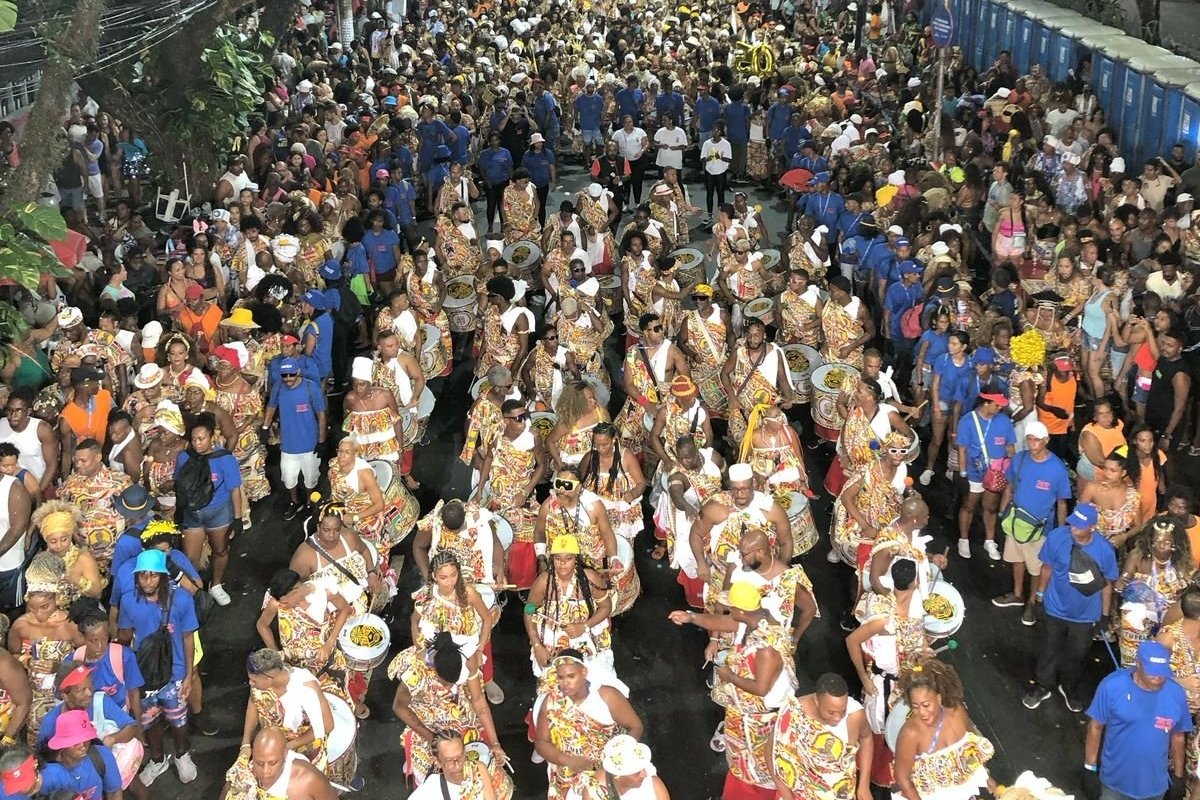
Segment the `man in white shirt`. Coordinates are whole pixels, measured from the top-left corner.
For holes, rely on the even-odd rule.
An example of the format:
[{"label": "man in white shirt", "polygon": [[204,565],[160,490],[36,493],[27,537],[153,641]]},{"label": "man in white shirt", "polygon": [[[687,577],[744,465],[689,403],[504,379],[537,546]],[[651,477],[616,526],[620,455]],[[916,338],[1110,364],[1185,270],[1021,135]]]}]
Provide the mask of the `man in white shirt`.
[{"label": "man in white shirt", "polygon": [[1063,130],[1074,123],[1075,119],[1079,116],[1079,112],[1069,107],[1066,96],[1060,95],[1056,107],[1046,112],[1045,119],[1049,129],[1049,134],[1056,138],[1061,137]]},{"label": "man in white shirt", "polygon": [[655,164],[661,169],[669,166],[681,171],[683,164],[683,154],[687,147],[688,141],[686,133],[682,128],[677,126],[672,115],[668,114],[663,117],[665,125],[657,130],[654,139],[657,152]]},{"label": "man in white shirt", "polygon": [[635,204],[640,204],[642,195],[642,187],[645,171],[645,163],[641,160],[650,146],[649,138],[642,128],[635,126],[632,115],[625,114],[622,121],[623,126],[611,135],[611,141],[617,144],[620,155],[628,161],[630,168],[630,178],[631,196]]},{"label": "man in white shirt", "polygon": [[1177,176],[1167,175],[1162,174],[1162,158],[1157,158],[1146,162],[1141,179],[1141,196],[1146,200],[1146,205],[1157,213],[1162,212],[1167,191],[1177,183]]},{"label": "man in white shirt", "polygon": [[708,217],[705,226],[712,224],[714,209],[714,195],[716,196],[718,205],[725,205],[725,194],[727,186],[727,173],[732,160],[732,149],[728,140],[724,138],[724,124],[719,122],[714,125],[711,137],[702,144],[700,156],[705,172],[706,202]]}]

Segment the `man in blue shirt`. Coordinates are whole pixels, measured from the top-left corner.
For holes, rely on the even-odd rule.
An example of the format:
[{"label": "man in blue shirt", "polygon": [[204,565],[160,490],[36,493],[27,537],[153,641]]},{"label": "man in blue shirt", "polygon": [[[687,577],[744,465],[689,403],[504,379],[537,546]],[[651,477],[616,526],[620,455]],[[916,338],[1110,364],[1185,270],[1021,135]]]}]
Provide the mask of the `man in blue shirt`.
[{"label": "man in blue shirt", "polygon": [[785,156],[782,141],[784,132],[788,125],[795,108],[791,100],[791,93],[790,88],[785,86],[780,88],[776,99],[767,110],[766,119],[766,131],[772,166],[772,178],[777,177],[788,160]]},{"label": "man in blue shirt", "polygon": [[[1009,384],[996,374],[997,360],[995,350],[985,346],[976,349],[971,356],[973,374],[967,376],[961,387],[959,398],[960,408],[967,408],[973,406],[975,399],[989,387],[1002,395],[1009,396]],[[1016,446],[1021,447],[1023,442],[1017,441]]]},{"label": "man in blue shirt", "polygon": [[525,152],[521,164],[529,173],[531,183],[535,186],[539,199],[539,224],[545,224],[546,206],[550,188],[555,179],[555,155],[547,146],[546,141],[541,133],[534,133],[530,140],[530,149]]},{"label": "man in blue shirt", "polygon": [[[482,176],[486,201],[488,229],[492,231],[501,203],[504,190],[512,176],[514,165],[511,153],[501,145],[500,133],[492,131],[489,136],[489,147],[479,153],[477,161]],[[578,110],[579,104],[577,99],[576,107]]]},{"label": "man in blue shirt", "polygon": [[138,723],[112,698],[102,692],[94,692],[91,667],[72,661],[64,661],[59,665],[55,678],[55,687],[64,700],[49,710],[43,718],[37,737],[36,748],[40,751],[45,749],[54,732],[57,721],[62,714],[77,710],[84,711],[93,724],[97,724],[94,710],[99,710],[104,721],[112,723],[117,727],[105,736],[113,736],[119,743],[138,738]]},{"label": "man in blue shirt", "polygon": [[433,163],[435,149],[441,144],[448,148],[455,140],[455,135],[444,122],[434,117],[434,108],[429,105],[423,105],[420,110],[420,120],[417,124],[415,130],[419,140],[418,159],[418,172],[422,175],[426,174]]},{"label": "man in blue shirt", "polygon": [[746,177],[746,158],[749,138],[750,108],[742,101],[744,96],[741,87],[735,87],[728,91],[728,101],[723,110],[722,116],[726,126],[726,138],[730,143],[733,153],[730,172],[734,181],[743,181]]},{"label": "man in blue shirt", "polygon": [[194,604],[186,593],[169,582],[166,554],[154,548],[139,555],[135,567],[135,587],[126,594],[121,603],[118,625],[118,640],[138,651],[152,634],[165,629],[171,641],[172,666],[166,683],[157,689],[150,685],[152,676],[146,674],[148,692],[143,700],[142,724],[147,734],[149,757],[139,776],[144,784],[149,785],[168,768],[168,761],[163,749],[164,732],[157,723],[162,715],[171,729],[175,747],[175,761],[181,782],[188,783],[196,777],[196,768],[190,755],[187,729],[188,713],[187,701],[194,674],[194,634],[198,628]]},{"label": "man in blue shirt", "polygon": [[901,281],[890,286],[885,296],[884,309],[884,336],[891,340],[893,353],[898,363],[909,363],[916,340],[905,338],[901,331],[901,319],[904,313],[922,301],[924,290],[921,281],[922,271],[915,261],[907,261],[901,267]]},{"label": "man in blue shirt", "polygon": [[315,360],[304,355],[300,351],[300,340],[295,336],[288,334],[284,334],[281,341],[281,353],[273,358],[268,364],[267,371],[267,379],[268,385],[274,385],[280,381],[279,367],[285,360],[294,360],[300,367],[301,373],[304,377],[319,383],[320,379],[319,368]]},{"label": "man in blue shirt", "polygon": [[969,489],[961,504],[958,516],[959,537],[958,552],[961,558],[970,558],[969,531],[977,509],[982,498],[985,537],[984,548],[990,560],[1000,561],[1000,552],[994,539],[1000,495],[994,492],[985,492],[983,484],[985,473],[990,469],[1000,469],[1004,464],[1003,459],[1012,455],[1015,450],[1016,436],[1011,420],[1004,410],[1009,404],[1008,398],[994,384],[985,386],[977,398],[974,410],[961,416],[955,429],[960,468]]},{"label": "man in blue shirt", "polygon": [[[803,116],[797,112],[793,112],[789,119],[789,123],[782,134],[783,150],[782,155],[791,168],[801,167],[815,173],[821,170],[797,160],[801,153],[801,149],[804,143],[811,143],[811,133],[803,122]],[[812,154],[811,149],[805,152],[807,156]]]},{"label": "man in blue shirt", "polygon": [[561,126],[558,105],[552,93],[546,90],[542,78],[538,76],[533,78],[532,93],[535,99],[532,110],[533,119],[545,138],[546,150],[555,153],[561,132]]},{"label": "man in blue shirt", "polygon": [[637,76],[630,74],[626,80],[626,86],[617,92],[615,96],[617,107],[618,117],[622,118],[627,114],[633,117],[635,126],[641,126],[641,107],[644,100],[644,92],[639,88]]},{"label": "man in blue shirt", "polygon": [[[67,784],[70,788],[68,795],[85,800],[98,800],[120,796],[122,789],[122,777],[111,749],[98,742],[100,736],[85,711],[75,710],[59,715],[48,743],[49,749],[56,753],[55,763],[48,763],[43,770],[40,792],[46,794],[50,786]],[[196,775],[194,764],[189,779],[183,782],[194,780]]]},{"label": "man in blue shirt", "polygon": [[301,309],[307,320],[301,327],[301,337],[304,354],[316,360],[322,382],[332,374],[333,320],[328,311],[328,301],[322,292],[310,289],[301,296]]},{"label": "man in blue shirt", "polygon": [[596,93],[596,87],[594,81],[588,80],[585,86],[585,90],[576,99],[574,103],[583,146],[584,163],[590,164],[597,153],[597,148],[603,148],[604,142],[602,127],[604,100],[602,96]]},{"label": "man in blue shirt", "polygon": [[[817,147],[810,135],[803,135],[796,143],[796,149],[789,156],[791,168],[800,168],[805,169],[815,174],[828,171],[829,167],[827,160],[818,153]],[[808,134],[808,129],[801,126],[802,134]],[[793,131],[793,127],[789,127],[787,131]],[[799,118],[800,114],[795,114],[794,117]]]},{"label": "man in blue shirt", "polygon": [[862,195],[856,193],[844,196],[845,209],[839,217],[836,228],[838,241],[842,241],[858,235],[860,229],[860,225],[868,216],[861,208],[863,199]]},{"label": "man in blue shirt", "polygon": [[386,217],[377,211],[372,213],[369,219],[369,227],[365,232],[362,239],[370,263],[373,269],[376,284],[385,295],[389,294],[396,277],[396,272],[401,252],[399,235],[393,230],[386,227]]},{"label": "man in blue shirt", "polygon": [[280,426],[280,463],[281,479],[291,496],[291,504],[283,516],[288,520],[293,520],[305,505],[299,494],[299,478],[303,475],[307,498],[317,486],[320,475],[319,451],[326,438],[327,405],[319,386],[304,377],[299,362],[287,358],[279,366],[279,380],[271,383],[270,394],[262,425],[264,436],[269,431],[273,417],[278,413]]},{"label": "man in blue shirt", "polygon": [[1016,454],[1006,469],[1008,484],[1001,497],[1000,506],[1004,510],[1000,519],[1001,530],[1006,536],[1002,559],[1012,565],[1014,581],[1013,590],[992,600],[993,605],[1000,608],[1025,606],[1020,621],[1029,627],[1037,623],[1032,591],[1025,593],[1025,572],[1030,573],[1032,585],[1036,586],[1043,567],[1039,555],[1045,539],[1045,530],[1053,523],[1064,524],[1067,514],[1067,502],[1074,494],[1066,464],[1048,449],[1049,433],[1045,425],[1036,419],[1025,424],[1025,450]]},{"label": "man in blue shirt", "polygon": [[840,194],[831,191],[829,186],[831,177],[828,172],[820,172],[813,176],[811,183],[815,186],[815,190],[798,198],[797,203],[798,211],[814,217],[814,227],[824,226],[831,237],[836,236],[837,222],[845,207],[843,199]]},{"label": "man in blue shirt", "polygon": [[125,529],[115,542],[109,569],[114,571],[127,560],[135,559],[142,549],[140,535],[145,528],[154,518],[154,502],[145,488],[140,484],[132,484],[113,500],[113,508],[126,519]]},{"label": "man in blue shirt", "polygon": [[721,103],[710,94],[710,87],[706,84],[700,84],[697,89],[698,94],[694,104],[695,115],[694,124],[698,135],[696,141],[697,145],[701,145],[711,137],[713,127],[720,118],[721,114]]},{"label": "man in blue shirt", "polygon": [[452,111],[448,116],[448,124],[454,136],[454,141],[450,149],[452,161],[465,167],[469,161],[470,132],[462,122],[462,115],[460,111]]},{"label": "man in blue shirt", "polygon": [[1118,575],[1116,553],[1112,545],[1095,531],[1099,514],[1092,503],[1079,503],[1064,525],[1048,533],[1039,555],[1043,566],[1034,600],[1043,604],[1042,624],[1043,634],[1035,671],[1035,685],[1021,700],[1028,709],[1035,709],[1051,696],[1051,690],[1056,684],[1068,708],[1076,713],[1084,708],[1077,695],[1079,678],[1095,633],[1108,628],[1114,581]]},{"label": "man in blue shirt", "polygon": [[[1085,742],[1083,783],[1088,796],[1098,796],[1105,800],[1182,800],[1187,788],[1185,745],[1186,736],[1193,728],[1185,690],[1174,678],[1170,664],[1171,651],[1161,643],[1151,640],[1141,642],[1134,668],[1113,672],[1102,680],[1087,711],[1090,718]],[[1196,589],[1190,588],[1193,604],[1200,605]]]},{"label": "man in blue shirt", "polygon": [[48,779],[44,772],[39,771],[37,758],[23,743],[16,743],[0,754],[0,800],[30,800],[34,797],[52,797],[58,792],[68,792],[70,797],[75,797],[75,787],[73,779],[68,775],[65,769],[55,764],[48,764],[54,774]]}]

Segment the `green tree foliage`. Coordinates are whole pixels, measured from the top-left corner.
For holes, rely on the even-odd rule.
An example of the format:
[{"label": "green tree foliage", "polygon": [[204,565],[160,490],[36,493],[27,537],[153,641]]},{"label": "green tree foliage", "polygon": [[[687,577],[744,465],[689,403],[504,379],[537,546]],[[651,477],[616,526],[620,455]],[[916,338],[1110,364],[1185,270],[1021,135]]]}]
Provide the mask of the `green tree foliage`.
[{"label": "green tree foliage", "polygon": [[[0,214],[0,281],[10,281],[31,292],[36,292],[43,273],[59,278],[70,278],[70,273],[61,263],[49,243],[62,239],[67,235],[67,225],[57,209],[31,203]],[[27,322],[13,305],[0,302],[0,332],[4,333],[3,339],[12,341],[20,339],[27,327]],[[0,364],[8,353],[0,346]]]}]

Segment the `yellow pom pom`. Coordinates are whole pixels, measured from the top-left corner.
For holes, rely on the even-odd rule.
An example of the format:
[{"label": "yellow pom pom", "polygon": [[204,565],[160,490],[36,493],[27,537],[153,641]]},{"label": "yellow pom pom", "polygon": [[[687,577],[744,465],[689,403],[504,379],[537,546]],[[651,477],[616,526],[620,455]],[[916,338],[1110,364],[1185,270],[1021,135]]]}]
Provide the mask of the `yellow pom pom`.
[{"label": "yellow pom pom", "polygon": [[322,498],[321,494],[315,491],[310,494],[309,498],[310,502],[315,504],[320,502]]}]

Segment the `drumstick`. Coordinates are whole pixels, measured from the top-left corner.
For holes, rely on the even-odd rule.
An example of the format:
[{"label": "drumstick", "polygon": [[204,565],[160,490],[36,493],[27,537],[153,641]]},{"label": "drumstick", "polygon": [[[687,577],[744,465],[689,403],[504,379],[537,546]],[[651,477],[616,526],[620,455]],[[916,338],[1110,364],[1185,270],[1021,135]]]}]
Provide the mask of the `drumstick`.
[{"label": "drumstick", "polygon": [[514,590],[518,588],[515,584],[482,583],[477,585],[491,588],[497,590]]},{"label": "drumstick", "polygon": [[928,399],[927,398],[907,412],[906,416],[911,418],[922,410],[928,403]]}]

